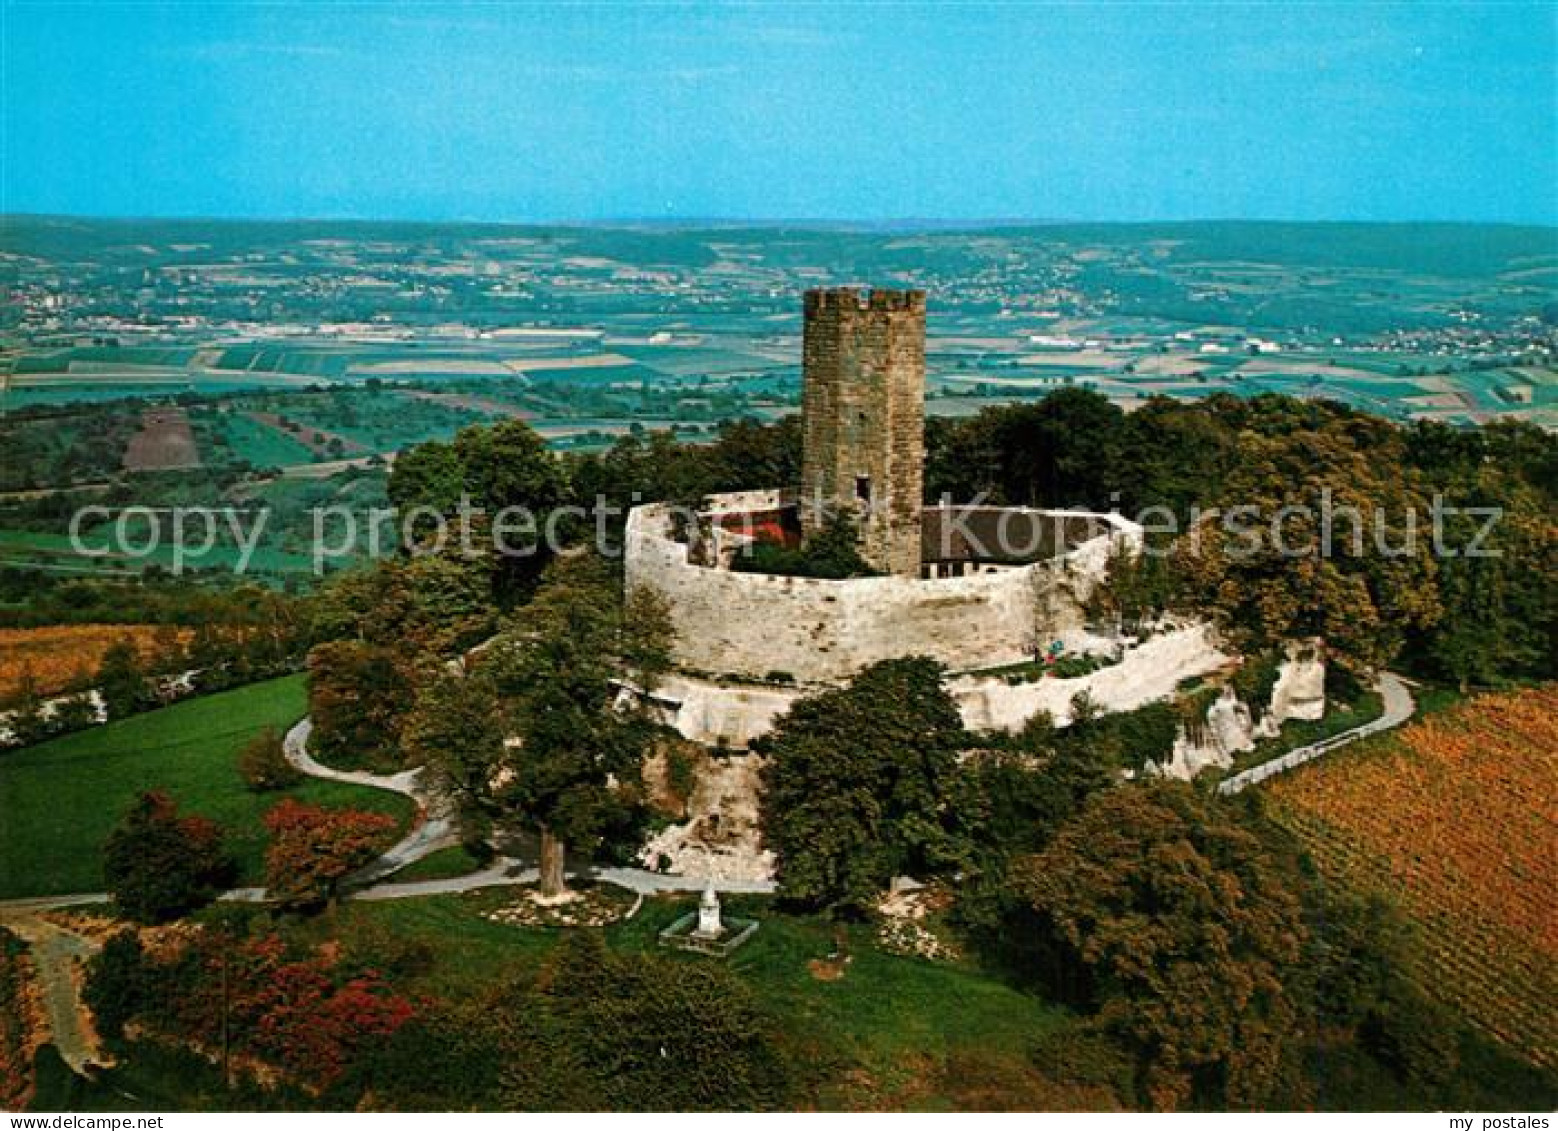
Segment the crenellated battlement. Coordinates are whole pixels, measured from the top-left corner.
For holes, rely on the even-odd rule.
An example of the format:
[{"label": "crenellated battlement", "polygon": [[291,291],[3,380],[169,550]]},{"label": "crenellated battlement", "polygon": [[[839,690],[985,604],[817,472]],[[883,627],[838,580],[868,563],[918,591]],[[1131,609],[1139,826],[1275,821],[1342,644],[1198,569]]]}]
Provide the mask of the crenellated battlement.
[{"label": "crenellated battlement", "polygon": [[869,311],[923,313],[926,308],[926,294],[921,290],[849,287],[812,288],[805,292],[804,309],[808,315],[829,312],[864,312]]}]

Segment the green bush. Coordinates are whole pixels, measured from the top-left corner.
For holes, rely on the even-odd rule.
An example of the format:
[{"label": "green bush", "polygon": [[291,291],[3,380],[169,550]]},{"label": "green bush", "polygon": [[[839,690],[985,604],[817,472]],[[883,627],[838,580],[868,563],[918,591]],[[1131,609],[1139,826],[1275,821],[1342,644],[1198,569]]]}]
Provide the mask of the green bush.
[{"label": "green bush", "polygon": [[123,1036],[125,1025],[147,1007],[149,991],[144,949],[135,931],[125,930],[112,935],[89,964],[82,996],[91,1011],[97,1030],[107,1041],[119,1041]]},{"label": "green bush", "polygon": [[878,573],[858,554],[859,537],[855,526],[847,516],[839,515],[834,517],[819,531],[794,549],[770,542],[754,542],[736,554],[731,564],[734,571],[837,580],[873,576]]},{"label": "green bush", "polygon": [[267,728],[247,744],[240,752],[238,761],[239,771],[248,789],[254,792],[267,792],[288,789],[301,781],[304,775],[286,758],[282,736],[273,728]]}]

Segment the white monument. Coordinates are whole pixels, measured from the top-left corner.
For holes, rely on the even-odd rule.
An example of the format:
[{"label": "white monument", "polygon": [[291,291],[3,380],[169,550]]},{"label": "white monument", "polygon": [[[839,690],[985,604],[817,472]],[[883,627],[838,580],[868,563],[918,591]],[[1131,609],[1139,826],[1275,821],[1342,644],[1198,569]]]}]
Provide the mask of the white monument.
[{"label": "white monument", "polygon": [[714,888],[710,886],[705,888],[699,902],[697,928],[693,933],[695,937],[707,939],[719,938],[725,931],[722,923],[720,902]]}]

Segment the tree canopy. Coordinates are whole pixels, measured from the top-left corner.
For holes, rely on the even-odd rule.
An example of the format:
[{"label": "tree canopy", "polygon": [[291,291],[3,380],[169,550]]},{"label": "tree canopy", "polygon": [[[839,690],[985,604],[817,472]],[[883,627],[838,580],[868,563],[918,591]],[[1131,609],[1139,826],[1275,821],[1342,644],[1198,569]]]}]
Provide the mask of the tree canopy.
[{"label": "tree canopy", "polygon": [[237,878],[237,864],[223,847],[223,831],[215,822],[200,816],[181,816],[173,800],[161,792],[149,792],[139,795],[118,827],[111,833],[104,847],[104,872],[108,888],[119,908],[132,920],[154,924],[177,918],[211,902]]},{"label": "tree canopy", "polygon": [[[421,702],[410,733],[465,803],[496,818],[532,825],[542,838],[542,887],[550,891],[562,888],[564,845],[588,845],[623,805],[618,783],[636,784],[657,727],[643,698],[669,664],[670,627],[662,604],[646,592],[623,596],[620,581],[600,558],[580,555],[561,557],[550,566],[534,599],[514,614],[511,625],[474,659],[475,682],[462,689],[442,680]],[[499,729],[446,718],[450,702],[473,704],[501,721]]]},{"label": "tree canopy", "polygon": [[1014,867],[1015,885],[1088,978],[1099,1023],[1137,1057],[1144,1097],[1156,1108],[1175,1109],[1193,1100],[1234,1107],[1258,1107],[1276,1085],[1296,1015],[1284,980],[1302,952],[1305,936],[1295,882],[1262,840],[1236,819],[1228,805],[1205,797],[1186,784],[1158,781],[1136,783],[1097,793],[1042,851]]},{"label": "tree canopy", "polygon": [[926,658],[883,661],[864,670],[846,687],[799,701],[753,748],[768,761],[763,774],[762,822],[765,841],[777,852],[780,895],[801,905],[847,913],[865,909],[897,874],[925,875],[947,871],[963,857],[951,800],[957,757],[966,739],[957,707],[941,684],[942,667]]}]

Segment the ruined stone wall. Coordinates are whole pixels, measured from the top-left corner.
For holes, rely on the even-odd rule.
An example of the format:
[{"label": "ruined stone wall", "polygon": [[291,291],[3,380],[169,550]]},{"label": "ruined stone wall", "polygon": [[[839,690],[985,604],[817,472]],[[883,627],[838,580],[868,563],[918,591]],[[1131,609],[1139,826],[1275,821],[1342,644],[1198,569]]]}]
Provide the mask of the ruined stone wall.
[{"label": "ruined stone wall", "polygon": [[[1069,725],[1073,699],[1082,692],[1105,711],[1129,711],[1154,701],[1172,698],[1180,682],[1227,667],[1235,658],[1221,647],[1210,625],[1189,624],[1158,634],[1126,653],[1119,663],[1073,679],[1050,677],[1013,685],[998,677],[957,675],[946,682],[966,726],[975,731],[1018,730],[1040,710],[1049,712],[1059,726]],[[815,689],[741,686],[675,674],[656,688],[665,722],[691,741],[740,749],[765,733],[803,696],[815,693]]]},{"label": "ruined stone wall", "polygon": [[1070,725],[1073,699],[1083,691],[1094,704],[1106,712],[1129,711],[1150,703],[1172,698],[1181,682],[1226,667],[1235,657],[1223,649],[1212,626],[1198,622],[1157,634],[1128,651],[1121,661],[1084,676],[1064,678],[1049,677],[1012,686],[999,679],[971,676],[949,681],[949,689],[957,701],[966,725],[973,730],[1018,730],[1040,710],[1048,712],[1058,726]]},{"label": "ruined stone wall", "polygon": [[838,288],[807,291],[805,299],[803,346],[803,423],[802,520],[805,533],[813,533],[831,511],[853,511],[860,524],[862,557],[880,571],[915,578],[920,572],[920,516],[924,456],[923,433],[925,302],[924,292]]},{"label": "ruined stone wall", "polygon": [[[800,683],[838,683],[878,660],[914,655],[930,656],[955,671],[991,667],[1028,660],[1037,637],[1054,638],[1081,628],[1083,602],[1104,571],[1114,541],[1139,539],[1139,528],[1116,516],[1096,516],[1111,530],[1054,561],[940,580],[898,576],[829,580],[738,573],[691,562],[688,547],[672,538],[669,512],[658,504],[633,509],[627,522],[625,571],[628,586],[647,586],[665,597],[676,632],[675,661],[689,671],[760,679],[782,672]],[[713,500],[716,510],[766,509],[778,504],[778,492],[749,492]]]}]

